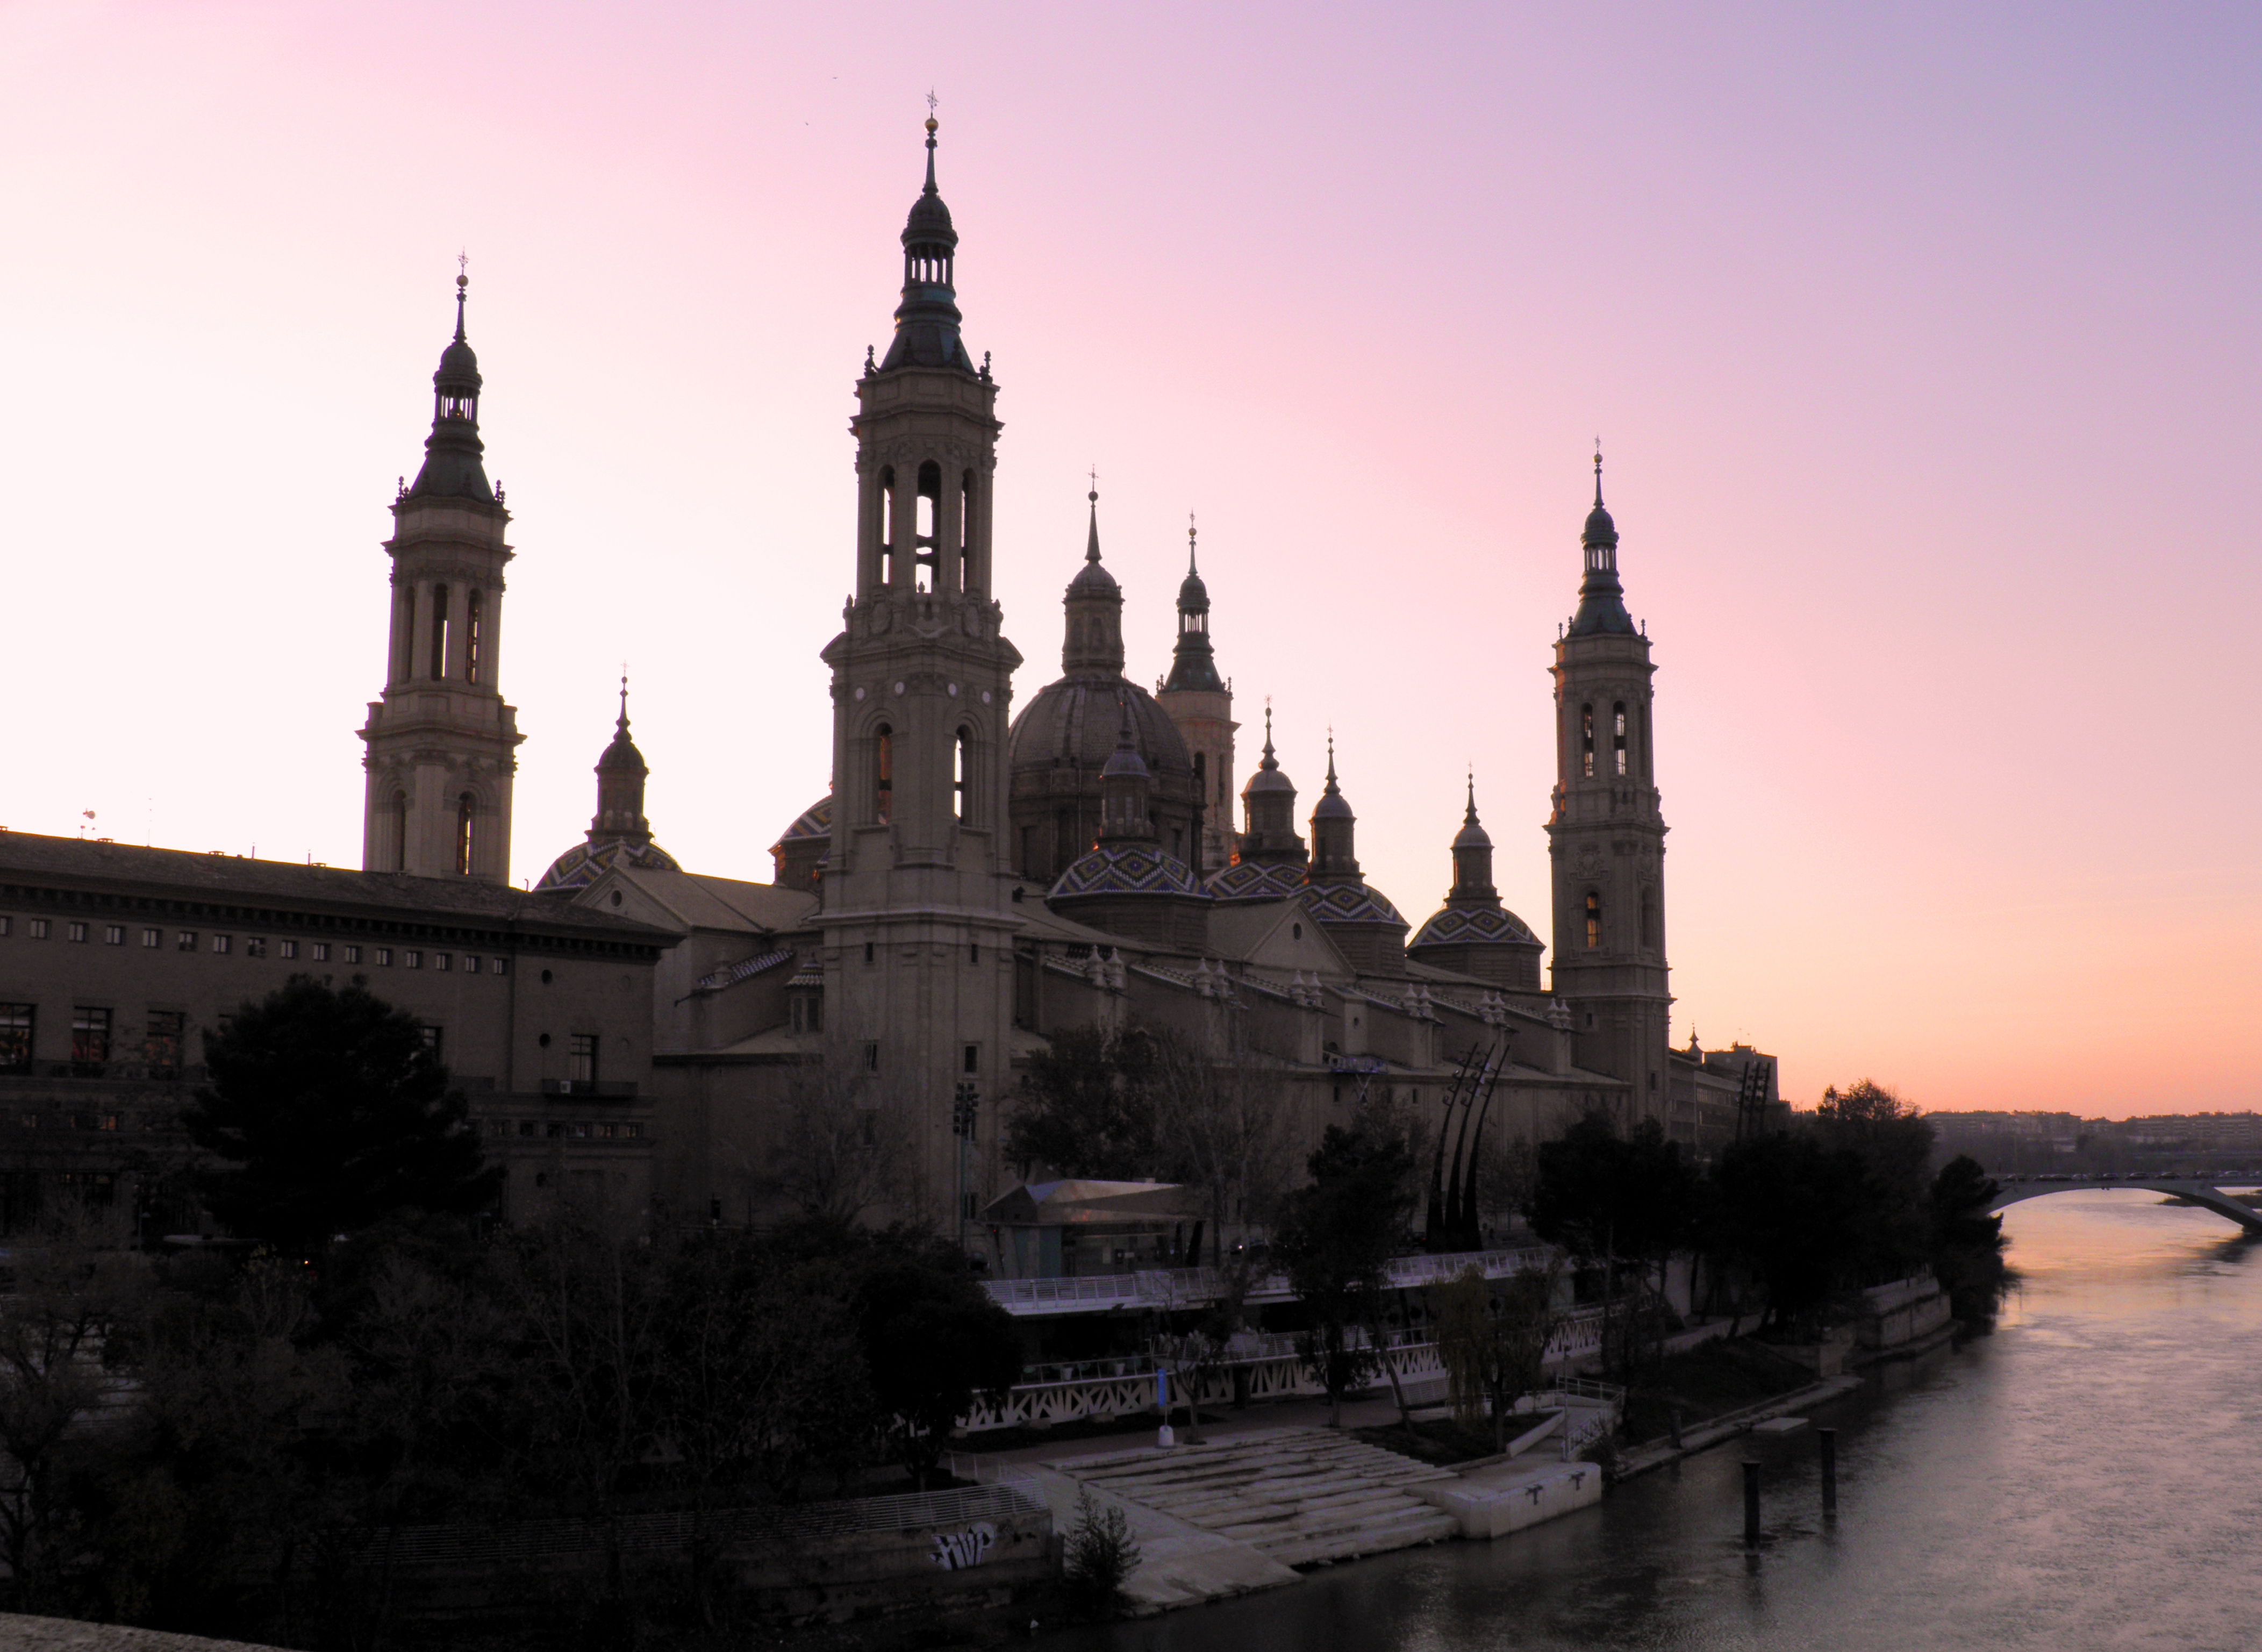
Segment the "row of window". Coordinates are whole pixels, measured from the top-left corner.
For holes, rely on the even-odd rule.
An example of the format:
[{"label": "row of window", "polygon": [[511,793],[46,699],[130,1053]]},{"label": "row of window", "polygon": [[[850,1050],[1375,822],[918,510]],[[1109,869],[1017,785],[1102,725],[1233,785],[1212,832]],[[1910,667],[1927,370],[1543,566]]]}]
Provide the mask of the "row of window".
[{"label": "row of window", "polygon": [[[1642,946],[1655,949],[1660,943],[1655,891],[1645,887],[1640,894],[1639,939]],[[1598,891],[1589,891],[1585,898],[1583,906],[1585,945],[1589,949],[1600,948],[1603,937],[1603,903]]]},{"label": "row of window", "polygon": [[645,1137],[645,1125],[640,1122],[575,1121],[493,1118],[484,1121],[484,1133],[492,1139],[507,1137],[558,1139],[637,1140]]},{"label": "row of window", "polygon": [[[501,956],[319,941],[304,942],[292,937],[274,941],[274,956],[285,960],[336,961],[348,964],[372,963],[383,967],[400,967],[501,976],[508,972],[508,959]],[[174,932],[173,949],[183,953],[204,950],[224,956],[236,952],[238,936],[184,929]],[[64,925],[66,941],[88,944],[94,940],[94,924],[69,920]],[[270,941],[264,936],[241,936],[242,956],[263,959],[270,956]],[[25,936],[35,941],[51,938],[54,927],[47,918],[26,920]],[[139,930],[139,946],[155,950],[165,945],[164,931],[145,926]],[[128,927],[109,923],[101,927],[104,945],[126,945]],[[0,914],[0,938],[12,935],[15,920]]]}]

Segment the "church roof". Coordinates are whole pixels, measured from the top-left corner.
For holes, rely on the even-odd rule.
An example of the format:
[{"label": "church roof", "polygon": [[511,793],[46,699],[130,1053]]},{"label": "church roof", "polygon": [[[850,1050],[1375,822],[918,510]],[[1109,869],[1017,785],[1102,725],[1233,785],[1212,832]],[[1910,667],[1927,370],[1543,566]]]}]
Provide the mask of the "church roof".
[{"label": "church roof", "polygon": [[801,813],[786,829],[778,841],[778,846],[798,840],[812,839],[829,839],[832,833],[832,795],[829,792]]},{"label": "church roof", "polygon": [[1305,904],[1315,920],[1324,923],[1385,923],[1404,927],[1405,921],[1387,897],[1360,883],[1335,883],[1308,886],[1304,894]]},{"label": "church roof", "polygon": [[1080,857],[1062,875],[1048,895],[1048,899],[1100,894],[1150,894],[1199,897],[1202,891],[1184,863],[1143,842],[1124,841],[1101,845]]},{"label": "church roof", "polygon": [[1429,945],[1479,943],[1539,946],[1543,944],[1525,923],[1515,914],[1499,906],[1448,907],[1429,918],[1409,943],[1410,949]]},{"label": "church roof", "polygon": [[1295,862],[1269,862],[1238,861],[1207,876],[1203,890],[1219,902],[1248,903],[1284,900],[1293,897],[1304,888],[1305,865]]},{"label": "church roof", "polygon": [[653,842],[637,843],[622,838],[573,846],[555,860],[534,886],[540,891],[570,891],[586,887],[618,864],[646,870],[679,872],[682,869],[671,855]]},{"label": "church roof", "polygon": [[1136,751],[1151,776],[1190,776],[1192,761],[1176,724],[1148,692],[1121,676],[1078,675],[1062,678],[1040,690],[1013,720],[1009,735],[1009,766],[1014,770],[1065,765],[1100,771],[1116,750],[1120,726],[1119,696],[1129,710]]}]

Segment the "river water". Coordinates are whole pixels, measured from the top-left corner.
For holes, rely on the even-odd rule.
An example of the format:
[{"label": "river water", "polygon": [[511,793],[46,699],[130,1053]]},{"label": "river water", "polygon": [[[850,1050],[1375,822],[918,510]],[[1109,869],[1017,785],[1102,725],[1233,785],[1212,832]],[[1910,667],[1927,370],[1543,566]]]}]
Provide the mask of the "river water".
[{"label": "river water", "polygon": [[[1787,1649],[2176,1648],[2180,1652],[2262,1648],[2262,1247],[2218,1217],[2135,1192],[2075,1192],[2013,1206],[2006,1223],[2023,1283],[1992,1337],[1884,1370],[1863,1391],[1811,1414],[1839,1430],[1839,1512],[1822,1521],[1811,1431],[1777,1442],[1736,1441],[1613,1490],[1598,1507],[1493,1543],[1454,1542],[1315,1571],[1294,1587],[1127,1625],[1046,1636],[1059,1652],[1551,1652],[1557,1648]],[[1767,1540],[1756,1554],[1741,1544],[1741,1459],[1762,1460]]]}]

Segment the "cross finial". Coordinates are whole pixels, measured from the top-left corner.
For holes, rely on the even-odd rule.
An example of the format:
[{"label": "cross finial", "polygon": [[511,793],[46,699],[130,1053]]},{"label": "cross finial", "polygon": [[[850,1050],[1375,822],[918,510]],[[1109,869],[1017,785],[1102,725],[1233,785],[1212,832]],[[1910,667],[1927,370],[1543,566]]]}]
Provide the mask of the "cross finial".
[{"label": "cross finial", "polygon": [[626,708],[628,694],[628,665],[624,660],[622,665],[619,691],[620,711],[618,726],[624,731],[628,722]]},{"label": "cross finial", "polygon": [[1091,490],[1089,495],[1090,499],[1096,502],[1097,494],[1097,472],[1095,464],[1091,468],[1088,473]]},{"label": "cross finial", "polygon": [[1602,440],[1598,433],[1595,440],[1594,466],[1596,481],[1596,504],[1598,508],[1603,504],[1602,489],[1602,478],[1603,464]]},{"label": "cross finial", "polygon": [[1189,559],[1190,574],[1196,572],[1197,533],[1195,514],[1191,510],[1188,516]]}]

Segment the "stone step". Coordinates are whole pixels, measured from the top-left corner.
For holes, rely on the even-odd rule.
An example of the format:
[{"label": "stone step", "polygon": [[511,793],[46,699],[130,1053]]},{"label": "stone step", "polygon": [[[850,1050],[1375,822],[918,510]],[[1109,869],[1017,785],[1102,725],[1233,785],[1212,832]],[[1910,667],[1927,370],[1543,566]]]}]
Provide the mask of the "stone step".
[{"label": "stone step", "polygon": [[1250,1546],[1277,1563],[1293,1568],[1339,1561],[1443,1540],[1459,1535],[1459,1521],[1433,1509],[1420,1513],[1336,1531],[1283,1535],[1273,1540],[1251,1542]]},{"label": "stone step", "polygon": [[1395,1520],[1408,1516],[1432,1512],[1430,1505],[1389,1493],[1380,1496],[1348,1497],[1322,1503],[1257,1505],[1242,1512],[1229,1522],[1203,1523],[1206,1529],[1259,1546],[1269,1536],[1342,1531]]}]

